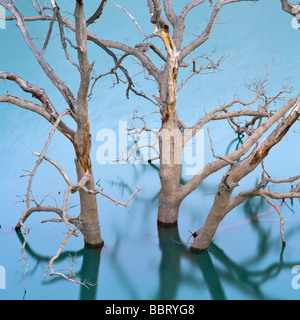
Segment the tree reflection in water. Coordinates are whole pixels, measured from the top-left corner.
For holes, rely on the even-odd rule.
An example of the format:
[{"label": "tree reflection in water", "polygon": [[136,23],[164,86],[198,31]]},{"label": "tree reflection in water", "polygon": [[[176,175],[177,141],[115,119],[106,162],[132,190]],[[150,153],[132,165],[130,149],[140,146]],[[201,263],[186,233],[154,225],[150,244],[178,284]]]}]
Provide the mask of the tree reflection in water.
[{"label": "tree reflection in water", "polygon": [[[284,247],[279,255],[278,261],[272,262],[266,267],[260,270],[254,270],[238,264],[228,257],[225,252],[216,245],[212,243],[207,251],[197,254],[190,253],[188,246],[180,238],[178,227],[175,226],[167,229],[159,227],[158,232],[161,255],[159,270],[159,284],[155,300],[171,300],[176,299],[180,287],[184,285],[192,286],[199,289],[199,296],[194,299],[201,299],[201,291],[207,291],[212,300],[223,300],[227,299],[224,284],[228,285],[228,283],[239,290],[241,294],[249,296],[253,299],[257,299],[262,300],[271,298],[264,294],[262,286],[270,280],[278,275],[284,269],[290,270],[294,265],[299,264],[299,261],[285,263],[283,258],[284,254]],[[59,258],[60,263],[72,256],[82,257],[82,262],[80,270],[76,272],[77,277],[80,277],[81,281],[87,280],[94,285],[88,287],[80,286],[80,294],[78,298],[81,300],[92,300],[97,299],[97,293],[101,288],[101,278],[106,277],[106,275],[100,272],[101,249],[93,249],[85,247],[79,251],[64,251]],[[122,268],[122,264],[118,263],[114,260],[115,271],[113,276],[118,277],[119,284],[128,288],[128,300],[135,300],[142,299],[139,291],[143,288],[130,289],[136,286],[130,282],[130,278]],[[49,257],[41,255],[35,252],[27,242],[25,253],[35,261],[34,267],[28,271],[27,275],[36,271],[40,262],[44,264],[49,262]],[[199,277],[199,272],[188,274],[180,267],[184,258],[195,268],[201,271],[202,277]],[[258,256],[262,256],[267,252],[263,249],[247,261],[249,265],[259,259]],[[67,281],[59,277],[54,277],[44,282],[50,284],[59,281]],[[21,233],[18,233],[19,240],[23,244],[23,237]],[[112,259],[116,259],[116,255]]]},{"label": "tree reflection in water", "polygon": [[[264,202],[258,199],[250,199],[244,203],[242,210],[245,215],[245,220],[219,230],[219,234],[245,225],[249,223],[257,235],[253,240],[256,244],[256,252],[248,255],[246,259],[241,263],[236,262],[232,259],[220,248],[213,241],[207,251],[197,254],[190,253],[188,244],[181,240],[178,226],[167,228],[157,227],[158,237],[158,246],[154,243],[160,251],[160,259],[158,269],[158,282],[155,294],[145,299],[168,300],[177,299],[180,288],[187,286],[200,294],[193,299],[202,299],[204,291],[204,296],[214,300],[224,300],[230,298],[229,287],[234,288],[240,293],[241,297],[263,300],[272,298],[264,291],[263,286],[269,281],[276,278],[283,270],[291,270],[294,265],[300,264],[299,261],[284,263],[284,246],[275,258],[273,253],[271,260],[262,267],[258,267],[273,247],[278,245],[272,239],[269,231],[261,223],[261,219],[274,209],[269,209],[263,212]],[[79,300],[90,300],[97,299],[100,295],[105,297],[105,293],[101,289],[101,279],[105,279],[108,275],[100,271],[101,250],[84,247],[78,251],[63,251],[56,263],[75,256],[81,258],[76,261],[82,261],[80,269],[75,273],[82,283],[87,280],[94,285],[88,287],[80,286]],[[106,256],[112,275],[120,288],[126,288],[126,299],[135,300],[144,299],[144,292],[146,288],[136,285],[135,280],[140,284],[143,279],[137,277],[132,280],[132,269],[127,269],[123,262],[120,262],[119,255],[125,249],[135,253],[135,248],[129,245],[124,249],[124,244],[128,230],[126,225],[114,225],[114,233],[115,245],[110,255]],[[140,204],[145,212],[138,214],[143,216],[139,225],[131,219],[129,223],[135,223],[134,229],[137,233],[138,241],[145,241],[145,229],[153,229],[148,220],[158,200],[158,191],[150,195],[142,192],[134,198],[134,204]],[[133,167],[134,187],[129,183],[122,180],[109,182],[114,190],[119,190],[121,197],[126,193],[132,193],[138,180],[149,170],[154,170],[157,175],[157,166],[150,164],[149,166]],[[47,264],[50,257],[37,254],[27,242],[25,252],[35,261],[35,265],[27,274],[36,272],[39,263]],[[207,183],[200,185],[197,191],[203,193],[213,193],[214,186]],[[297,225],[292,225],[285,234],[288,239],[296,231]],[[55,282],[67,280],[56,277],[48,279],[44,282],[50,285]],[[187,263],[196,272],[189,272],[182,266],[183,262]],[[156,280],[157,274],[142,274],[143,277],[151,277]],[[21,243],[25,240],[19,231],[18,236]],[[196,212],[188,212],[192,215],[199,215],[199,208]],[[146,257],[146,252],[144,257],[137,257],[137,261]],[[112,290],[117,293],[119,289],[117,287]],[[184,184],[184,179],[180,182]]]}]

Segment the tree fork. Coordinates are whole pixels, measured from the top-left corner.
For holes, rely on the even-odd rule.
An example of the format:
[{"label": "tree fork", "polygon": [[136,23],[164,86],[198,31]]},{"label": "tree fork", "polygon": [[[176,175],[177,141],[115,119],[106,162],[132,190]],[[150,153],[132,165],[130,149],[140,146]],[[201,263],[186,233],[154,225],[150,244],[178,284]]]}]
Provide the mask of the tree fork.
[{"label": "tree fork", "polygon": [[215,197],[213,205],[204,224],[195,234],[195,238],[190,248],[190,252],[200,252],[206,250],[209,246],[217,230],[219,225],[224,218],[232,209],[230,205],[231,196],[233,191],[238,184],[238,182],[254,170],[264,159],[268,154],[272,147],[279,143],[299,117],[300,115],[300,102],[299,95],[297,100],[291,99],[294,103],[293,107],[286,116],[282,118],[281,122],[277,126],[270,134],[269,136],[262,140],[246,158],[236,163],[232,164],[230,168],[223,177]]}]

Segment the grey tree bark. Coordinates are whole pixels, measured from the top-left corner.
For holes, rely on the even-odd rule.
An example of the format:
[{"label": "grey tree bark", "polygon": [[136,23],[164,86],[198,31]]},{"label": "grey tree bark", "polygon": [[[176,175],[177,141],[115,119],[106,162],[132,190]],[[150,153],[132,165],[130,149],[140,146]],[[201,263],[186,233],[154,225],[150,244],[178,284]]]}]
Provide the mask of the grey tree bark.
[{"label": "grey tree bark", "polygon": [[[281,141],[284,136],[299,117],[300,113],[300,94],[297,98],[299,102],[291,101],[287,103],[294,106],[288,115],[280,121],[278,125],[269,136],[259,143],[247,157],[231,165],[230,167],[223,177],[217,191],[213,205],[204,224],[194,235],[195,239],[191,247],[191,251],[196,252],[200,252],[207,249],[213,238],[221,221],[223,220],[227,213],[233,209],[231,197],[234,190],[238,185],[239,181],[253,171],[264,159],[268,154],[271,148]],[[264,187],[266,183],[262,183],[258,190]],[[294,195],[290,194],[290,197],[293,196],[299,197],[296,191]],[[285,246],[285,241],[283,237],[283,243]],[[244,201],[249,197],[244,197]]]},{"label": "grey tree bark", "polygon": [[[75,164],[78,179],[77,184],[72,184],[58,164],[43,155],[38,154],[39,158],[36,168],[43,160],[47,160],[56,167],[66,180],[68,187],[65,193],[64,204],[65,208],[46,206],[30,207],[30,201],[31,181],[28,188],[27,208],[15,229],[20,229],[32,212],[49,211],[57,213],[67,224],[72,235],[77,232],[69,226],[69,222],[74,223],[76,228],[83,233],[85,245],[95,247],[101,247],[105,244],[101,235],[96,194],[104,192],[95,190],[92,165],[90,158],[91,147],[90,124],[88,109],[88,92],[90,85],[90,77],[92,69],[88,59],[87,42],[87,23],[85,17],[83,1],[76,1],[74,30],[76,37],[76,48],[78,55],[78,64],[72,61],[67,51],[66,38],[59,8],[55,0],[51,0],[53,15],[47,17],[51,22],[48,34],[42,52],[30,36],[25,22],[29,20],[18,9],[14,0],[5,1],[1,0],[0,3],[12,16],[2,18],[16,21],[26,43],[34,55],[42,69],[61,94],[69,108],[69,112],[77,126],[76,132],[61,120],[57,122],[59,115],[46,93],[44,89],[30,83],[18,76],[8,72],[0,72],[0,79],[14,81],[25,92],[29,93],[38,100],[40,104],[34,103],[23,98],[9,94],[0,96],[0,102],[10,103],[39,114],[49,121],[54,127],[53,133],[56,128],[70,140],[74,147],[76,157]],[[43,54],[47,47],[55,20],[59,25],[61,42],[67,59],[71,61],[78,69],[80,77],[80,83],[76,99],[69,88],[56,74],[46,60]],[[67,216],[66,209],[69,192],[79,191],[80,197],[80,216],[76,219]],[[99,18],[107,1],[103,1],[93,16],[89,20],[89,24]],[[38,1],[39,8],[35,7],[41,16],[46,17],[44,9]],[[32,182],[35,171],[30,174]],[[51,143],[48,138],[47,147]]]},{"label": "grey tree bark", "polygon": [[[90,190],[94,190],[95,186],[92,168],[92,164],[90,159],[91,147],[90,121],[88,111],[88,95],[90,84],[90,75],[93,67],[89,64],[87,45],[87,32],[83,1],[76,1],[75,15],[76,37],[76,41],[78,49],[78,57],[81,81],[77,96],[77,108],[76,113],[78,121],[77,122],[77,130],[74,139],[74,145],[76,156],[75,162],[78,179],[78,183],[87,172],[91,177],[85,186]],[[96,247],[102,247],[104,244],[100,231],[97,200],[96,195],[89,194],[82,190],[80,190],[80,210],[81,208],[80,219],[82,222],[82,228],[84,236],[85,245]]]},{"label": "grey tree bark", "polygon": [[[148,0],[148,5],[151,16],[151,22],[154,26],[154,34],[145,38],[149,41],[152,37],[158,37],[162,40],[166,54],[158,50],[153,43],[149,44],[139,44],[133,47],[108,40],[101,39],[90,32],[88,36],[90,40],[135,56],[157,83],[159,88],[159,94],[156,98],[161,116],[161,127],[159,136],[160,158],[160,169],[159,173],[161,184],[158,213],[158,224],[164,226],[171,226],[177,223],[179,210],[181,202],[209,176],[213,173],[225,167],[230,165],[227,175],[222,178],[214,203],[203,227],[194,233],[195,239],[190,249],[195,252],[207,249],[214,235],[219,224],[224,217],[232,208],[231,198],[232,192],[240,179],[250,173],[261,163],[271,148],[279,142],[299,116],[299,95],[295,97],[274,114],[268,109],[273,102],[282,98],[289,90],[284,88],[272,98],[266,95],[264,85],[265,79],[258,83],[253,83],[252,89],[256,95],[252,101],[246,101],[235,99],[229,103],[211,111],[197,121],[194,126],[188,127],[178,118],[176,110],[177,94],[181,88],[178,84],[178,72],[180,68],[192,67],[191,75],[184,81],[183,85],[193,76],[204,70],[214,72],[219,66],[223,57],[215,62],[205,55],[200,58],[207,59],[208,64],[197,67],[197,60],[192,57],[189,62],[184,62],[185,58],[208,40],[212,31],[219,13],[224,5],[243,1],[239,0],[228,0],[210,1],[212,12],[207,25],[200,36],[182,48],[186,16],[194,8],[205,2],[205,0],[197,0],[189,2],[178,15],[174,12],[171,0],[158,1]],[[184,185],[180,185],[181,156],[185,143],[210,121],[228,119],[237,134],[246,133],[249,137],[238,150],[224,157],[215,156],[212,144],[212,151],[217,161],[208,164]],[[260,142],[255,150],[247,156],[250,149],[276,121],[281,121],[279,126],[268,138],[268,144]],[[149,57],[144,55],[149,49],[161,58],[162,64],[161,68],[156,67]],[[242,127],[237,119],[243,116],[247,118],[246,125]],[[298,189],[289,193],[288,197],[299,197]],[[287,124],[284,120],[293,114],[293,120]],[[145,35],[135,19],[130,16],[141,32]],[[258,102],[257,110],[251,110],[249,107],[254,105]],[[236,106],[242,106],[240,110],[231,110]],[[72,29],[72,25],[66,20],[66,24]],[[277,197],[279,195],[271,194],[267,197]],[[265,196],[260,189],[260,196]],[[255,163],[250,161],[255,158]],[[162,16],[164,9],[165,17]],[[258,103],[264,99],[263,103]]]},{"label": "grey tree bark", "polygon": [[181,201],[178,194],[178,190],[180,185],[181,169],[181,160],[182,154],[181,139],[182,139],[180,131],[178,127],[178,120],[176,110],[167,120],[163,122],[159,139],[160,159],[160,166],[159,175],[161,183],[161,189],[159,195],[159,199],[158,216],[157,220],[159,225],[164,226],[170,226],[177,224],[180,205]]},{"label": "grey tree bark", "polygon": [[[282,121],[282,127],[287,113],[291,112],[298,118],[298,107],[299,96],[296,96],[275,113],[270,111],[269,107],[275,102],[279,100],[291,90],[284,88],[274,96],[267,96],[264,86],[266,78],[258,83],[253,83],[251,89],[255,94],[254,100],[248,101],[234,99],[229,103],[211,110],[202,117],[191,127],[187,127],[176,113],[177,95],[184,84],[194,76],[204,71],[209,72],[216,72],[224,56],[215,62],[208,56],[199,56],[208,63],[198,66],[198,59],[193,57],[186,63],[185,59],[208,40],[221,10],[226,5],[240,2],[244,0],[229,0],[209,1],[212,11],[207,24],[200,36],[182,48],[186,17],[191,10],[206,2],[205,0],[198,0],[190,1],[177,16],[173,8],[172,0],[147,0],[154,31],[152,35],[147,36],[134,18],[124,9],[149,43],[138,43],[134,47],[121,43],[103,39],[88,30],[88,39],[96,44],[123,51],[125,56],[132,55],[139,60],[144,69],[152,76],[158,85],[159,95],[155,97],[161,117],[161,128],[159,134],[159,147],[160,169],[159,173],[161,184],[158,213],[158,224],[164,226],[171,226],[177,223],[179,210],[181,202],[204,181],[207,177],[225,167],[230,166],[227,176],[222,178],[216,198],[203,228],[194,233],[195,240],[191,247],[191,251],[201,251],[207,248],[220,222],[228,211],[232,209],[231,197],[233,188],[228,182],[235,184],[239,181],[235,176],[241,177],[250,173],[245,164],[254,154],[247,155],[251,147],[257,143],[262,136],[277,121]],[[202,128],[211,122],[217,120],[228,120],[237,134],[247,134],[248,138],[237,150],[223,157],[215,155],[212,144],[212,151],[216,160],[208,164],[184,185],[180,183],[181,158],[184,145]],[[276,145],[291,127],[287,124],[281,133],[281,138],[277,140],[275,132],[269,136],[269,149]],[[190,76],[179,86],[178,77],[179,68],[192,68]],[[152,37],[158,37],[162,40],[165,52],[158,50],[154,43],[149,42]],[[157,66],[147,53],[153,53],[161,59],[161,66]],[[291,191],[287,197],[299,197],[299,192]],[[74,30],[74,26],[67,20],[63,21],[69,29]],[[262,162],[267,153],[262,157],[258,157],[255,167]],[[239,117],[244,117],[246,125],[242,126],[239,121]],[[268,194],[268,198],[273,196],[277,198],[277,194]],[[256,111],[250,108],[256,104]]]},{"label": "grey tree bark", "polygon": [[[178,214],[181,202],[203,182],[207,177],[223,168],[230,166],[226,176],[222,177],[214,203],[203,227],[195,233],[195,240],[191,247],[193,251],[205,250],[208,246],[218,225],[225,215],[236,205],[240,204],[251,196],[261,196],[274,206],[270,199],[276,199],[284,194],[273,192],[266,193],[263,187],[266,180],[265,175],[256,189],[243,191],[232,199],[232,192],[239,180],[251,172],[253,168],[261,164],[270,149],[279,142],[296,120],[286,123],[285,119],[292,115],[297,118],[299,114],[299,95],[297,95],[276,111],[271,110],[269,106],[282,100],[285,94],[292,92],[289,88],[284,88],[274,95],[267,95],[264,85],[269,71],[263,80],[252,84],[250,90],[254,93],[254,97],[250,102],[235,98],[231,102],[215,108],[208,112],[189,127],[177,116],[177,95],[181,88],[193,77],[204,72],[216,72],[224,56],[215,61],[205,54],[194,58],[192,54],[209,39],[220,12],[224,6],[246,1],[253,2],[259,0],[222,0],[214,1],[196,0],[188,2],[178,15],[174,12],[172,0],[147,0],[154,32],[148,37],[134,18],[129,15],[147,41],[131,46],[127,44],[101,38],[93,32],[83,29],[86,34],[87,40],[93,42],[113,57],[116,65],[113,71],[120,66],[121,61],[131,55],[135,57],[153,80],[157,83],[159,91],[157,96],[153,95],[161,117],[161,126],[159,134],[160,160],[160,176],[161,186],[158,213],[158,225],[169,226],[176,224],[178,220]],[[216,160],[209,163],[185,184],[180,184],[181,157],[184,146],[197,132],[212,121],[222,121],[227,120],[237,135],[243,134],[248,136],[241,146],[233,152],[225,156],[215,155],[212,140],[211,145],[212,153]],[[182,46],[186,19],[190,11],[205,3],[210,3],[211,13],[206,26],[200,35],[184,47]],[[90,170],[88,157],[84,156],[83,150],[89,149],[90,145],[88,141],[88,122],[86,118],[83,122],[78,125],[78,131],[75,135],[75,141],[81,137],[82,142],[75,147],[77,158],[86,173]],[[76,25],[64,17],[55,17],[41,12],[37,15],[25,17],[23,21],[49,20],[60,20],[63,25],[77,34]],[[84,53],[79,52],[79,60],[82,71],[82,82],[87,81],[86,77],[89,72]],[[191,68],[191,74],[179,85],[178,74],[180,68]],[[278,120],[278,128],[268,136],[268,143],[259,140]],[[292,186],[290,192],[283,195],[288,198],[299,197],[299,189]],[[160,38],[163,44],[164,51],[159,50],[151,40],[154,36]],[[297,14],[288,1],[281,0],[284,10]],[[85,106],[86,89],[84,85],[78,95]],[[127,95],[130,90],[134,92],[128,74],[124,73],[128,81]],[[14,97],[5,97],[21,106],[24,102]],[[112,50],[120,51],[125,54],[118,60]],[[287,179],[290,184],[298,180],[297,176]],[[93,24],[99,15],[99,11],[92,20],[87,25]],[[153,54],[160,59],[160,64],[156,63],[157,59],[151,59]],[[251,152],[251,148],[256,144],[261,147]],[[68,99],[71,110],[73,99]],[[54,80],[59,89],[62,84]],[[13,20],[17,17],[7,17],[6,20]],[[28,110],[36,107],[28,104]],[[190,61],[184,60],[191,54]],[[238,120],[243,117],[244,125]],[[255,158],[255,166],[250,163]],[[80,110],[84,113],[85,107]]]}]

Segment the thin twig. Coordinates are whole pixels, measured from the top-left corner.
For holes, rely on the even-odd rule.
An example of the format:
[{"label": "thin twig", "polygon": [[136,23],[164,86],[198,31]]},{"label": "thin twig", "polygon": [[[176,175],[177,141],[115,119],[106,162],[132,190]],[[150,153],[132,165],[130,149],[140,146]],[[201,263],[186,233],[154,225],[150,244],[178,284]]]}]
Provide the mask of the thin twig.
[{"label": "thin twig", "polygon": [[119,5],[115,3],[114,4],[126,13],[131,19],[137,27],[142,34],[143,34],[144,38],[148,38],[144,31],[143,30],[132,15],[125,9]]},{"label": "thin twig", "polygon": [[278,206],[270,200],[267,196],[263,195],[262,196],[266,201],[269,204],[274,208],[275,208],[279,215],[280,219],[280,232],[282,240],[283,245],[285,246],[286,244],[286,242],[283,231],[284,223],[284,219],[282,214]]},{"label": "thin twig", "polygon": [[219,156],[216,156],[214,150],[212,139],[210,134],[209,127],[207,129],[208,133],[211,146],[211,150],[214,158],[221,159],[229,163],[230,164],[234,164],[234,161],[232,161],[223,157]]}]

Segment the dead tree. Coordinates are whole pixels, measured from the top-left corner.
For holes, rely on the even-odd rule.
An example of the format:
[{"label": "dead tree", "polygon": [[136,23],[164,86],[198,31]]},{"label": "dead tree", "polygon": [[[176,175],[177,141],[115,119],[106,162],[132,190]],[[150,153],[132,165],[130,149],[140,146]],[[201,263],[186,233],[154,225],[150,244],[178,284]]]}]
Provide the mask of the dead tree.
[{"label": "dead tree", "polygon": [[[28,217],[35,212],[55,212],[60,218],[49,220],[53,222],[64,222],[68,228],[68,232],[57,253],[50,261],[49,266],[52,275],[56,274],[53,269],[53,264],[59,255],[69,237],[73,235],[77,236],[79,231],[83,234],[85,246],[94,247],[102,247],[104,242],[101,236],[98,212],[97,194],[107,197],[117,205],[127,206],[132,197],[139,189],[125,202],[121,202],[106,194],[103,190],[96,189],[93,174],[92,163],[90,158],[91,146],[90,121],[88,111],[88,97],[93,66],[89,61],[87,43],[88,39],[86,27],[100,17],[107,0],[103,0],[93,15],[87,21],[85,17],[83,0],[77,0],[74,14],[75,20],[73,25],[74,29],[76,44],[74,44],[65,36],[63,19],[61,15],[59,6],[55,0],[51,0],[51,7],[42,6],[39,1],[31,1],[38,15],[25,17],[19,10],[14,0],[0,0],[0,4],[11,14],[1,18],[10,21],[15,21],[27,45],[38,62],[42,70],[54,85],[66,103],[67,109],[59,114],[47,94],[47,90],[39,87],[10,72],[0,71],[0,79],[14,82],[26,93],[31,94],[35,102],[8,93],[0,96],[0,103],[9,103],[38,114],[52,124],[52,129],[41,153],[33,152],[38,158],[32,171],[28,174],[29,180],[25,202],[26,207],[16,227],[17,230],[22,228],[25,239],[23,250],[27,240],[27,230],[25,223]],[[55,167],[64,179],[67,185],[64,195],[62,207],[54,206],[48,206],[36,202],[32,197],[32,182],[39,166],[42,161],[46,161]],[[46,60],[44,56],[53,30],[54,23],[58,23],[61,43],[66,57],[76,68],[81,81],[76,95],[58,76]],[[72,144],[74,148],[77,182],[72,183],[59,164],[45,155],[54,133],[58,129]],[[42,49],[40,49],[31,36],[26,25],[26,21],[37,21],[40,20],[50,21],[49,29]],[[80,204],[80,214],[76,217],[69,216],[67,212],[69,194],[79,192]],[[71,128],[62,120],[66,115],[73,119],[76,129]],[[73,61],[68,52],[68,45],[77,51],[77,62]],[[69,277],[60,274],[72,281],[77,282],[73,274]],[[45,11],[50,12],[48,16]]]},{"label": "dead tree", "polygon": [[[216,61],[205,55],[194,58],[192,54],[209,39],[220,12],[224,6],[244,1],[259,1],[257,0],[210,0],[211,12],[208,22],[202,33],[186,46],[182,45],[184,36],[185,22],[189,12],[207,1],[203,0],[190,1],[177,15],[173,9],[172,0],[147,0],[154,31],[152,35],[146,35],[136,19],[124,9],[146,40],[142,43],[137,43],[134,47],[127,44],[105,39],[90,31],[86,31],[87,39],[113,55],[113,51],[123,53],[122,58],[114,60],[118,66],[126,57],[132,56],[142,67],[151,79],[157,83],[158,93],[153,95],[161,117],[161,127],[159,133],[159,148],[160,168],[159,173],[161,184],[158,213],[158,224],[165,226],[177,225],[179,209],[182,201],[202,183],[210,175],[228,166],[228,172],[221,178],[214,202],[203,227],[194,233],[194,242],[191,247],[191,251],[201,251],[207,248],[219,224],[228,212],[251,196],[263,196],[271,205],[276,206],[270,199],[299,197],[299,186],[294,187],[294,182],[298,180],[299,176],[281,180],[273,180],[279,183],[291,183],[291,192],[282,194],[274,192],[267,192],[262,183],[266,183],[265,170],[260,184],[252,190],[242,191],[236,196],[232,196],[240,180],[254,170],[264,159],[273,146],[280,142],[299,117],[299,94],[275,111],[270,108],[275,103],[280,102],[291,89],[285,88],[273,95],[267,95],[264,85],[266,79],[253,84],[248,88],[254,92],[254,96],[251,102],[236,98],[229,103],[216,107],[197,120],[193,126],[187,127],[177,114],[177,94],[184,84],[194,76],[206,72],[216,72],[222,62],[223,56]],[[247,138],[237,150],[224,156],[216,156],[211,139],[212,152],[216,160],[209,163],[185,184],[180,183],[181,159],[184,146],[198,132],[212,121],[227,121],[237,134],[247,134]],[[53,21],[59,19],[41,11],[38,15],[31,17],[24,17],[24,21],[45,20]],[[64,17],[60,17],[63,26],[76,33],[76,24]],[[190,76],[179,85],[179,71],[184,68],[191,69]],[[163,51],[158,49],[155,43],[150,41],[155,37],[160,38],[163,45]],[[261,139],[277,122],[277,126],[262,142]],[[133,82],[128,81],[129,91]]]},{"label": "dead tree", "polygon": [[[173,9],[172,0],[149,0],[147,1],[154,30],[153,34],[147,36],[134,17],[122,7],[145,38],[145,42],[137,43],[134,47],[127,44],[101,38],[92,32],[88,31],[88,39],[98,45],[121,51],[126,56],[132,55],[156,83],[158,87],[158,94],[153,95],[158,105],[161,118],[161,125],[159,133],[159,156],[160,162],[159,173],[161,184],[158,213],[158,224],[164,226],[170,226],[177,224],[179,209],[182,201],[202,183],[210,175],[224,168],[229,167],[227,173],[221,177],[214,201],[204,226],[194,233],[194,241],[191,247],[191,251],[201,251],[207,249],[220,223],[227,213],[250,197],[261,196],[271,205],[275,207],[280,216],[282,241],[286,243],[282,232],[283,218],[279,208],[271,199],[300,197],[299,186],[294,187],[294,182],[299,180],[299,175],[286,179],[278,180],[267,177],[264,169],[261,182],[253,190],[243,191],[233,197],[233,192],[238,186],[239,181],[250,173],[259,165],[263,165],[263,161],[273,146],[279,143],[299,117],[300,95],[295,96],[277,110],[272,110],[271,106],[283,100],[285,94],[291,92],[290,88],[285,88],[273,95],[267,95],[265,88],[266,78],[252,84],[248,88],[255,93],[251,102],[236,98],[229,103],[216,107],[197,120],[193,126],[187,127],[177,114],[177,94],[184,84],[192,77],[205,71],[216,72],[224,56],[215,61],[208,56],[193,57],[192,53],[206,42],[209,38],[219,14],[223,7],[237,2],[258,0],[227,0],[209,1],[212,10],[206,26],[200,35],[186,46],[182,45],[184,36],[185,22],[188,12],[207,1],[203,0],[190,1],[177,15]],[[221,121],[226,120],[238,135],[244,134],[248,136],[240,147],[235,151],[224,156],[215,155],[211,137],[211,147],[215,160],[209,163],[186,183],[182,185],[180,181],[182,151],[185,145],[201,129],[212,121]],[[272,179],[273,183],[291,183],[291,190],[287,193],[278,193],[264,189],[268,179]],[[183,68],[191,68],[190,76],[180,84],[178,79],[179,71]],[[159,50],[151,40],[155,37],[160,38],[163,44],[164,51]],[[75,27],[69,20],[64,20],[64,24],[72,31]],[[266,139],[261,140],[262,136],[269,133]],[[144,123],[144,130],[150,130]],[[277,127],[269,132],[277,122]],[[156,63],[158,57],[160,65]],[[190,54],[190,60],[186,60]]]},{"label": "dead tree", "polygon": [[[158,85],[158,95],[153,95],[157,102],[161,118],[161,127],[159,133],[159,154],[160,162],[159,173],[161,184],[158,213],[158,225],[169,226],[177,224],[179,209],[182,201],[208,177],[212,174],[228,166],[228,171],[221,179],[214,202],[203,227],[194,233],[194,241],[191,247],[191,251],[201,251],[207,249],[220,223],[227,213],[250,197],[261,196],[271,205],[275,207],[280,216],[282,241],[285,242],[282,231],[283,219],[279,207],[269,199],[290,198],[299,197],[299,186],[294,187],[294,182],[298,180],[299,176],[281,180],[266,178],[264,169],[261,182],[253,190],[243,191],[233,197],[233,192],[238,186],[238,182],[253,171],[258,165],[262,164],[272,147],[279,143],[299,117],[299,94],[291,99],[279,109],[274,111],[270,107],[282,100],[291,89],[284,88],[273,96],[267,94],[264,86],[266,79],[253,84],[248,88],[254,92],[254,98],[250,101],[244,101],[235,97],[231,102],[213,109],[197,120],[193,126],[187,127],[178,116],[176,110],[178,92],[187,81],[195,75],[200,74],[204,71],[217,71],[223,57],[214,62],[209,56],[192,57],[192,53],[208,40],[221,10],[226,5],[244,0],[229,0],[209,1],[212,9],[211,15],[206,26],[200,36],[185,46],[182,46],[186,17],[191,10],[207,1],[195,0],[188,3],[178,15],[174,12],[171,0],[147,0],[154,31],[152,35],[147,36],[133,16],[123,8],[145,38],[145,42],[136,44],[133,48],[127,44],[106,40],[91,32],[88,32],[88,39],[96,44],[123,51],[125,56],[132,55],[140,64]],[[180,184],[181,161],[183,148],[190,139],[206,125],[217,120],[227,120],[237,134],[244,134],[249,136],[237,150],[225,156],[215,155],[211,137],[211,149],[216,160],[208,164],[185,184]],[[272,179],[273,183],[291,183],[291,189],[289,193],[278,193],[264,189],[268,179]],[[191,68],[191,75],[179,85],[178,81],[178,75],[181,68]],[[164,48],[164,52],[159,50],[150,40],[155,37],[161,38]],[[266,134],[277,122],[277,126],[264,140],[260,141],[262,136]],[[156,55],[161,61],[161,65],[156,65],[150,54]],[[65,19],[64,24],[70,29],[74,31],[74,25]],[[184,60],[191,54],[190,61]],[[149,130],[144,122],[144,130]]]}]

